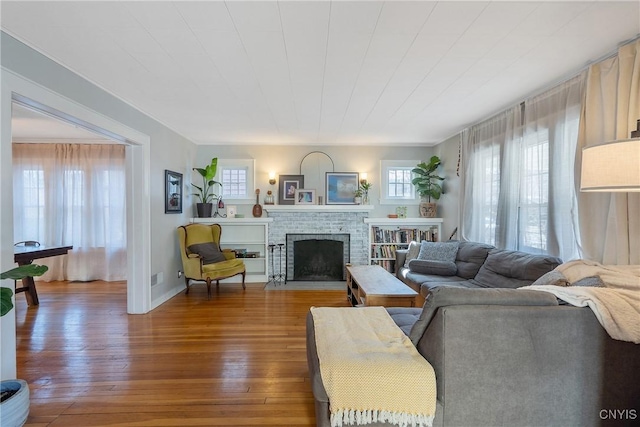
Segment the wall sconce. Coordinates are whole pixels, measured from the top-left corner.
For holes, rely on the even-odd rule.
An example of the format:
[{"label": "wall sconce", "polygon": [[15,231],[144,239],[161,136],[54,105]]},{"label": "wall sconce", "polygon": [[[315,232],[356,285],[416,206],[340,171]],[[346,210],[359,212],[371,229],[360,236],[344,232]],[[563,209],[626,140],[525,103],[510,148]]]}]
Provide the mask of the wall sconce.
[{"label": "wall sconce", "polygon": [[581,185],[581,191],[586,192],[635,192],[640,191],[640,120],[637,120],[637,131],[631,131],[631,139],[617,140],[584,148],[582,156]]},{"label": "wall sconce", "polygon": [[276,172],[269,172],[269,183],[270,185],[274,185],[276,184],[275,173]]},{"label": "wall sconce", "polygon": [[360,184],[366,184],[367,182],[367,173],[360,173]]}]

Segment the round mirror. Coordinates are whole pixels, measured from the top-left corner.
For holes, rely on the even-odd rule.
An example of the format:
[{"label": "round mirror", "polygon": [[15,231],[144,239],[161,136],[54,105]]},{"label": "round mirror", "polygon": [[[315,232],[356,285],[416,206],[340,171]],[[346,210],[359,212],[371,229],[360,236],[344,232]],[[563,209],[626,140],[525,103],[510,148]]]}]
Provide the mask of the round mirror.
[{"label": "round mirror", "polygon": [[334,163],[330,156],[323,152],[315,151],[306,155],[302,160],[300,164],[300,174],[304,176],[305,189],[316,189],[316,197],[323,197],[323,203],[326,203],[325,196],[325,172],[334,172]]}]

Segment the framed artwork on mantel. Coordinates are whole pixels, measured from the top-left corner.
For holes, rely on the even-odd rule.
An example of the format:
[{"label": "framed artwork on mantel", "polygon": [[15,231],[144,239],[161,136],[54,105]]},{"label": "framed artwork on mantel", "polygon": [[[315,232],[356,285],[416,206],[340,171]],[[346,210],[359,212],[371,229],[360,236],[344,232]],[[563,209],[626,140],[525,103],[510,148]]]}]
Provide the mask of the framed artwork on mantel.
[{"label": "framed artwork on mantel", "polygon": [[279,186],[278,197],[280,205],[294,205],[296,198],[296,190],[303,189],[304,187],[304,175],[279,175]]},{"label": "framed artwork on mantel", "polygon": [[182,213],[183,195],[182,196],[183,178],[183,174],[169,170],[165,170],[165,214],[175,214]]},{"label": "framed artwork on mantel", "polygon": [[297,189],[295,197],[295,205],[314,205],[315,203],[316,189]]},{"label": "framed artwork on mantel", "polygon": [[356,190],[359,188],[359,174],[356,172],[326,172],[326,204],[355,204],[354,198]]}]

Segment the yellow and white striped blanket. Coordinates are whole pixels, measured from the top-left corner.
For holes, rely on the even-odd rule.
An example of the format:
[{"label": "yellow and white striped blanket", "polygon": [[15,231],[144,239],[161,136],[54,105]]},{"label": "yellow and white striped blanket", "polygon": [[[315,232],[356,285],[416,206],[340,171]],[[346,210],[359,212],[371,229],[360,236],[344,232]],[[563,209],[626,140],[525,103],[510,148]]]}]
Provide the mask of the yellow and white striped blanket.
[{"label": "yellow and white striped blanket", "polygon": [[383,307],[366,307],[362,308],[312,308],[316,344],[323,384],[329,398],[331,423],[332,427],[369,424],[375,422],[385,422],[401,426],[428,427],[432,426],[436,405],[436,381],[434,369],[418,352],[409,339],[398,327]]}]

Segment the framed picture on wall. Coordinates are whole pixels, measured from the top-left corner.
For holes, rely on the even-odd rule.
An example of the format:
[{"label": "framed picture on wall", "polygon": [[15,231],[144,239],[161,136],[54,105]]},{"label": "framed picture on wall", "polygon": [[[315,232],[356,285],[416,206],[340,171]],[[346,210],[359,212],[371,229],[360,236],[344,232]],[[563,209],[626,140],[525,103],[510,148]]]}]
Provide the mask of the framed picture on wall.
[{"label": "framed picture on wall", "polygon": [[183,174],[169,170],[165,170],[165,213],[167,214],[182,213],[183,197],[182,191],[183,185]]},{"label": "framed picture on wall", "polygon": [[295,205],[314,205],[315,203],[316,189],[298,189],[295,193]]},{"label": "framed picture on wall", "polygon": [[356,190],[359,188],[359,174],[356,172],[326,172],[326,204],[355,204],[354,198]]},{"label": "framed picture on wall", "polygon": [[304,175],[279,175],[279,186],[278,197],[280,205],[291,205],[295,204],[296,197],[296,190],[304,188]]}]

